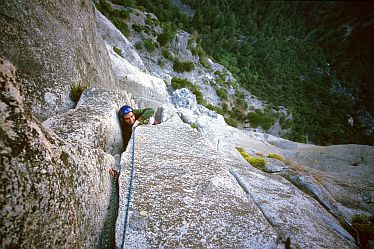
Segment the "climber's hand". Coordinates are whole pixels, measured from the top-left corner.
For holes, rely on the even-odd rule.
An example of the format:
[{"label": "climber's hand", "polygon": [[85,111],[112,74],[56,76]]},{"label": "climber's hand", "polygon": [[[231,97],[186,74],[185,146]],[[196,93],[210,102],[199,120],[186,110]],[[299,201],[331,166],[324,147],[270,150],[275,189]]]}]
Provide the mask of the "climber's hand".
[{"label": "climber's hand", "polygon": [[153,116],[149,118],[148,124],[152,125],[153,124],[155,123],[155,118]]},{"label": "climber's hand", "polygon": [[110,167],[112,168],[109,168],[109,173],[111,176],[116,177],[119,175],[119,171],[118,173],[114,168]]},{"label": "climber's hand", "polygon": [[133,125],[132,128],[133,129],[135,129],[140,123],[140,121],[136,120]]}]

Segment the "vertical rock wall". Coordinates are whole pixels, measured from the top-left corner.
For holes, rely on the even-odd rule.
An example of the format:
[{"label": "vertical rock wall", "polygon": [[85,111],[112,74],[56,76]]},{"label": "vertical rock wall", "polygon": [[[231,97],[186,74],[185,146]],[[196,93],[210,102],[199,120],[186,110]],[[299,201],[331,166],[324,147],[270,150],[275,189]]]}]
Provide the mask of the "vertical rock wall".
[{"label": "vertical rock wall", "polygon": [[14,76],[15,71],[13,66],[8,62],[0,60],[0,81],[1,85],[0,106],[1,113],[0,118],[0,137],[1,186],[0,190],[1,212],[0,228],[1,248],[84,248],[103,247],[98,244],[102,235],[109,205],[110,179],[106,171],[107,165],[114,165],[114,158],[100,150],[88,147],[79,143],[73,144],[63,141],[52,132],[44,129],[38,121],[29,113],[25,111],[23,97]]},{"label": "vertical rock wall", "polygon": [[99,85],[110,87],[114,87],[114,79],[109,58],[101,38],[98,34],[95,21],[95,8],[90,0],[75,1],[71,0],[35,1],[23,1],[5,0],[0,2],[0,56],[12,62],[18,69],[20,82],[27,97],[24,101],[32,107],[32,112],[39,120],[43,120],[52,115],[66,111],[74,105],[69,98],[70,87],[80,81],[84,84]]}]

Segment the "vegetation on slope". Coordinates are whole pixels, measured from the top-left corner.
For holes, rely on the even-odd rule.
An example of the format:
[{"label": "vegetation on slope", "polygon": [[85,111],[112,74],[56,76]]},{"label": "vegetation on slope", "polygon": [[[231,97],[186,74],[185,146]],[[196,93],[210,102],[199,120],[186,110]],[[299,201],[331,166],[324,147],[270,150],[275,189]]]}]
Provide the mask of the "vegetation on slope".
[{"label": "vegetation on slope", "polygon": [[[372,143],[373,138],[362,134],[363,125],[359,121],[358,112],[363,104],[372,113],[374,112],[373,103],[374,91],[372,81],[373,50],[369,46],[373,43],[372,38],[362,36],[370,33],[374,26],[369,24],[373,9],[373,5],[366,3],[355,5],[351,3],[338,4],[333,2],[303,2],[245,1],[221,0],[211,1],[183,0],[197,11],[189,24],[185,25],[185,19],[176,14],[170,15],[171,19],[190,32],[198,31],[200,45],[219,62],[226,66],[247,89],[257,96],[275,105],[285,105],[292,113],[295,121],[290,125],[293,131],[288,138],[303,142],[307,140],[320,144],[353,143]],[[176,11],[171,7],[165,8],[161,14],[157,12],[156,4],[147,1],[146,6],[153,10],[161,19],[167,16],[164,12],[167,8],[171,13]],[[348,32],[349,26],[344,28],[347,23],[356,28],[350,37],[343,37],[342,32]],[[347,122],[351,116],[354,120],[354,127]]]},{"label": "vegetation on slope", "polygon": [[[364,34],[372,33],[373,26],[370,17],[374,13],[373,6],[367,3],[354,6],[350,3],[339,4],[332,2],[290,2],[231,0],[200,1],[194,0],[183,0],[196,11],[192,19],[182,14],[168,0],[162,1],[141,0],[133,1],[116,0],[112,3],[143,9],[156,14],[160,21],[169,25],[171,32],[175,32],[175,27],[180,27],[197,36],[199,50],[212,57],[231,71],[240,84],[272,106],[284,105],[292,114],[294,119],[281,125],[293,130],[286,138],[302,142],[311,141],[320,145],[347,143],[357,143],[372,144],[374,140],[372,136],[364,135],[362,131],[365,127],[359,121],[359,110],[364,106],[374,114],[373,102],[374,88],[371,83],[373,76],[373,52],[370,46],[374,41],[368,36],[364,38]],[[173,36],[169,34],[163,34],[158,39],[159,43],[166,44]],[[271,123],[272,117],[264,117],[266,122]],[[254,113],[251,120],[256,120],[256,113]],[[348,122],[350,118],[354,120],[353,125]]]},{"label": "vegetation on slope", "polygon": [[[200,1],[184,0],[197,11],[192,21],[193,27],[200,33],[201,43],[204,49],[217,60],[233,72],[242,85],[259,97],[275,105],[283,105],[293,112],[294,121],[292,125],[293,131],[288,138],[295,140],[305,142],[307,136],[311,141],[320,144],[350,143],[354,142],[369,143],[364,137],[358,137],[355,127],[351,127],[347,121],[350,116],[354,116],[354,103],[351,97],[331,90],[339,84],[343,84],[338,71],[334,71],[336,65],[330,65],[333,57],[326,55],[325,49],[334,50],[333,46],[321,46],[317,39],[327,31],[323,25],[326,21],[319,20],[318,27],[321,33],[317,35],[305,14],[310,7],[305,8],[305,3],[293,2],[232,1],[228,0],[211,1],[207,0],[203,5]],[[323,15],[329,17],[330,11],[324,10]],[[326,4],[319,3],[315,5],[326,6]],[[319,11],[317,6],[313,13]],[[333,13],[334,6],[330,9]],[[317,18],[323,16],[319,14]],[[337,39],[333,40],[338,43]]]}]

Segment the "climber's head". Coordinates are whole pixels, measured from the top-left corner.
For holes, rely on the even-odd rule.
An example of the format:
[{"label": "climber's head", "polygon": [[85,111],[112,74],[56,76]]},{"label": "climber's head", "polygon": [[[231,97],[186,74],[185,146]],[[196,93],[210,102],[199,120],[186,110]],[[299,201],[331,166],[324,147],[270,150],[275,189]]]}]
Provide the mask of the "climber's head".
[{"label": "climber's head", "polygon": [[133,125],[135,122],[135,115],[133,114],[133,110],[130,106],[126,105],[124,106],[122,106],[119,111],[120,116],[123,122],[129,125]]}]

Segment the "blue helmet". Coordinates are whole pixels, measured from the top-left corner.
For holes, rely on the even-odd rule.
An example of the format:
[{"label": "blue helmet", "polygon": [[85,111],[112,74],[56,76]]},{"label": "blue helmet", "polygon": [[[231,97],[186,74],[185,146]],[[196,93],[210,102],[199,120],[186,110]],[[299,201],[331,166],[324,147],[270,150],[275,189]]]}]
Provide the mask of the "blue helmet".
[{"label": "blue helmet", "polygon": [[122,117],[127,114],[131,112],[133,112],[133,110],[130,106],[126,105],[124,106],[122,106],[119,111],[120,117]]}]

